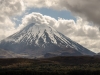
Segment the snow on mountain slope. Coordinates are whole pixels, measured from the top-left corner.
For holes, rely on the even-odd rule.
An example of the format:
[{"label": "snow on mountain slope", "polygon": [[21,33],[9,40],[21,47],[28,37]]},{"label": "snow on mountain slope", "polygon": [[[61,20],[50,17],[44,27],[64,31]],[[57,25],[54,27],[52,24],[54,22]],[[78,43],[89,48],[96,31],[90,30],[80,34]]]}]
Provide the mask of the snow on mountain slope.
[{"label": "snow on mountain slope", "polygon": [[1,41],[0,44],[0,48],[7,50],[10,50],[17,53],[21,53],[29,56],[30,57],[42,57],[47,53],[49,53],[59,55],[63,54],[65,52],[70,53],[72,52],[68,51],[69,49],[74,52],[77,54],[75,55],[92,55],[96,54],[83,47],[77,43],[68,38],[50,26],[46,25],[41,25],[33,23],[29,25],[28,25],[18,32]]}]

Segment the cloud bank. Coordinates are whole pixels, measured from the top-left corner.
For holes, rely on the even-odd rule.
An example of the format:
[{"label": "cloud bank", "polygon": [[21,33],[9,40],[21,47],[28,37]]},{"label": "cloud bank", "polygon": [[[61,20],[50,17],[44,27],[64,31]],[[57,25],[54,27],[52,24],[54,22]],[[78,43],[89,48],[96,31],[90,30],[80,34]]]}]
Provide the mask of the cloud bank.
[{"label": "cloud bank", "polygon": [[0,0],[0,40],[12,34],[15,30],[15,25],[16,25],[12,20],[11,18],[14,16],[19,15],[25,10],[23,2],[20,0]]},{"label": "cloud bank", "polygon": [[93,25],[100,26],[100,0],[25,0],[27,6],[29,7],[30,6],[31,7],[40,8],[44,7],[58,10],[69,10],[70,11],[77,16],[79,16],[83,18],[85,20],[89,20],[87,21],[92,22],[95,24]]},{"label": "cloud bank", "polygon": [[80,16],[85,19],[89,21],[94,23],[99,26],[100,24],[100,0],[74,0],[76,1],[72,0],[65,0],[67,1],[66,4],[65,4],[68,9],[79,16]]}]

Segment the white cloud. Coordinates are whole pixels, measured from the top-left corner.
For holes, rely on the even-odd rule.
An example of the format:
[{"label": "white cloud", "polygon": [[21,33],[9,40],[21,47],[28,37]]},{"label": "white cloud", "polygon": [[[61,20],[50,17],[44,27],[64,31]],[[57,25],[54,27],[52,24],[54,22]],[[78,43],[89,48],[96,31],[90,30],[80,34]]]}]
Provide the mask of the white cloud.
[{"label": "white cloud", "polygon": [[39,13],[34,12],[30,14],[25,16],[22,20],[22,24],[19,26],[23,25],[24,26],[28,25],[32,23],[37,23],[41,25],[42,24],[51,25],[49,24],[54,25],[55,25],[57,21],[56,19],[52,18],[49,16],[44,15],[43,17],[43,15]]},{"label": "white cloud", "polygon": [[29,7],[42,8],[43,7],[50,8],[58,10],[66,9],[65,5],[64,7],[63,4],[63,3],[67,1],[65,0],[24,0],[26,6]]},{"label": "white cloud", "polygon": [[30,14],[25,16],[22,21],[22,23],[19,27],[19,29],[23,28],[23,27],[32,23],[37,23],[41,25],[42,24],[44,24],[52,26],[57,30],[61,32],[66,35],[66,36],[71,38],[73,40],[84,46],[89,49],[95,52],[99,52],[99,48],[100,48],[99,46],[100,40],[99,41],[100,37],[99,29],[98,28],[94,26],[90,26],[90,24],[82,19],[83,18],[77,18],[77,19],[76,23],[74,20],[68,20],[60,18],[57,20],[49,16],[43,15],[42,14],[33,12],[33,13]]},{"label": "white cloud", "polygon": [[0,22],[0,40],[1,40],[6,37],[12,34],[15,30],[14,31],[15,27],[14,28],[15,24],[16,23],[13,23],[7,16],[6,19],[2,22]]},{"label": "white cloud", "polygon": [[11,20],[14,16],[19,15],[25,10],[24,4],[23,1],[19,0],[0,0],[0,40],[1,40],[6,37],[12,34],[12,32],[13,34],[15,30],[15,26],[16,24]]},{"label": "white cloud", "polygon": [[20,0],[0,0],[0,14],[7,16],[12,16],[17,14],[17,15],[21,13],[23,13],[21,12],[25,10],[23,2]]}]

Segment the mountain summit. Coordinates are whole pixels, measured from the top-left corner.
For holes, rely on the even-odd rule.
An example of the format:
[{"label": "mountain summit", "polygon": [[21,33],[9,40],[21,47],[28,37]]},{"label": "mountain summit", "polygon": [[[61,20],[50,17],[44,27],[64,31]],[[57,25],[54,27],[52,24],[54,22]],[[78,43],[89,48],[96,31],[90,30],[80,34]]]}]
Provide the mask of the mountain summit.
[{"label": "mountain summit", "polygon": [[96,54],[87,49],[75,42],[70,39],[50,26],[48,25],[41,25],[33,23],[32,23],[28,25],[23,28],[23,29],[16,33],[8,37],[0,42],[0,48],[5,50],[14,52],[15,53],[20,54],[20,57],[22,54],[22,57],[34,58],[37,57],[35,58],[44,57],[60,56],[72,56],[87,55],[92,55]]}]

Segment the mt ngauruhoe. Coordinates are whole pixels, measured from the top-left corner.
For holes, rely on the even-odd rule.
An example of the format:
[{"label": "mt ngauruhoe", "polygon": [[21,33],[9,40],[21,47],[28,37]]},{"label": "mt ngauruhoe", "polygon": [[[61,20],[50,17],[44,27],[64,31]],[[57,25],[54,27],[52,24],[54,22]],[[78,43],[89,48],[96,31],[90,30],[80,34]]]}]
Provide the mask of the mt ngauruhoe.
[{"label": "mt ngauruhoe", "polygon": [[14,34],[8,37],[0,42],[0,49],[4,49],[4,50],[12,52],[17,54],[21,57],[33,58],[37,57],[35,58],[44,57],[60,56],[73,56],[88,55],[92,55],[96,54],[87,49],[75,42],[65,36],[61,33],[56,30],[50,26],[46,25],[41,25],[33,23],[30,24],[26,26],[21,30]]}]

